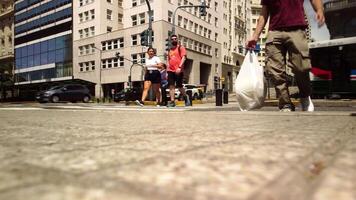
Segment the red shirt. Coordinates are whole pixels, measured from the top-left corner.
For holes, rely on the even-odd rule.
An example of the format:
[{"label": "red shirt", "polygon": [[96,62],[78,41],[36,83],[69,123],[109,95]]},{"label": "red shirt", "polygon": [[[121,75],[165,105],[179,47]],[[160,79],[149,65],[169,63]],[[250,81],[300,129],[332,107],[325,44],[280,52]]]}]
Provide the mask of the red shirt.
[{"label": "red shirt", "polygon": [[303,4],[305,0],[262,0],[260,4],[267,6],[268,11],[270,16],[269,29],[270,30],[282,30],[286,28],[300,28],[304,29],[307,28],[307,24],[305,20],[305,16]]},{"label": "red shirt", "polygon": [[[168,66],[167,71],[177,72],[175,71],[178,69],[183,57],[186,56],[186,50],[183,46],[179,45],[178,44],[175,48],[171,48],[168,54],[169,60],[169,68]],[[180,50],[178,49],[179,47],[180,49]]]}]

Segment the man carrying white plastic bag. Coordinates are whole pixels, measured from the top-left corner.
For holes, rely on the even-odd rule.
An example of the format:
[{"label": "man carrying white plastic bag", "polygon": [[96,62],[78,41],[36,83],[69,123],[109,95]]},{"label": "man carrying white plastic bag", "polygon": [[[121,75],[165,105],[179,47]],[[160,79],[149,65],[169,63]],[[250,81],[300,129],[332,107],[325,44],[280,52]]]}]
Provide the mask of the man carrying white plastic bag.
[{"label": "man carrying white plastic bag", "polygon": [[237,99],[238,106],[241,111],[247,111],[252,109],[261,108],[263,105],[265,98],[266,91],[264,83],[264,72],[263,68],[259,63],[256,54],[252,51],[248,51],[246,55],[238,75],[235,81],[235,88]]}]

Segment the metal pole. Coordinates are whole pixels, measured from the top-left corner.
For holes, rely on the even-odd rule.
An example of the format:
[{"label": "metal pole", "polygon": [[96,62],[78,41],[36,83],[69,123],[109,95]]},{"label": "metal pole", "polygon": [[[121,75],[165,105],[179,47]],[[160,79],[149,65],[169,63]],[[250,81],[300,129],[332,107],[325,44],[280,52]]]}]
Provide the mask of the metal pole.
[{"label": "metal pole", "polygon": [[152,12],[151,8],[149,0],[146,0],[146,3],[148,7],[148,13],[149,21],[148,36],[148,45],[151,49],[152,45],[152,27],[153,11]]},{"label": "metal pole", "polygon": [[[175,16],[178,9],[183,8],[197,8],[195,7],[199,8],[203,6],[201,5],[192,5],[194,6],[188,5],[182,5],[184,6],[179,6],[174,10],[172,22],[172,34],[175,34]],[[204,7],[208,8],[210,7],[206,5]]]}]

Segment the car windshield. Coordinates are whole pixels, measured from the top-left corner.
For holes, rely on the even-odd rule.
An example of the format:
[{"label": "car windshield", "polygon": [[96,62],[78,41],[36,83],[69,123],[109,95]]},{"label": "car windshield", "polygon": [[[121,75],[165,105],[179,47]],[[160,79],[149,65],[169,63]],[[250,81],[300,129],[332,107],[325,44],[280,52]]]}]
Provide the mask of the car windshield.
[{"label": "car windshield", "polygon": [[52,86],[52,87],[47,90],[55,90],[61,88],[61,86]]}]

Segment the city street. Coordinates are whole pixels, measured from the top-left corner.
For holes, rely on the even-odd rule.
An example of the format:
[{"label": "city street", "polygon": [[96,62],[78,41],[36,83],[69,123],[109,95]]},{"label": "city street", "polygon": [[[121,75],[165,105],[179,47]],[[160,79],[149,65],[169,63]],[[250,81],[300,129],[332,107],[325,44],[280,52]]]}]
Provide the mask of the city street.
[{"label": "city street", "polygon": [[320,106],[315,113],[300,112],[284,113],[276,111],[276,107],[267,106],[261,110],[248,112],[239,112],[234,103],[220,107],[208,103],[189,107],[166,108],[127,106],[116,104],[0,104],[0,200],[7,200],[144,200],[184,200],[196,199],[237,200],[289,200],[356,200],[356,107],[331,106]]}]

